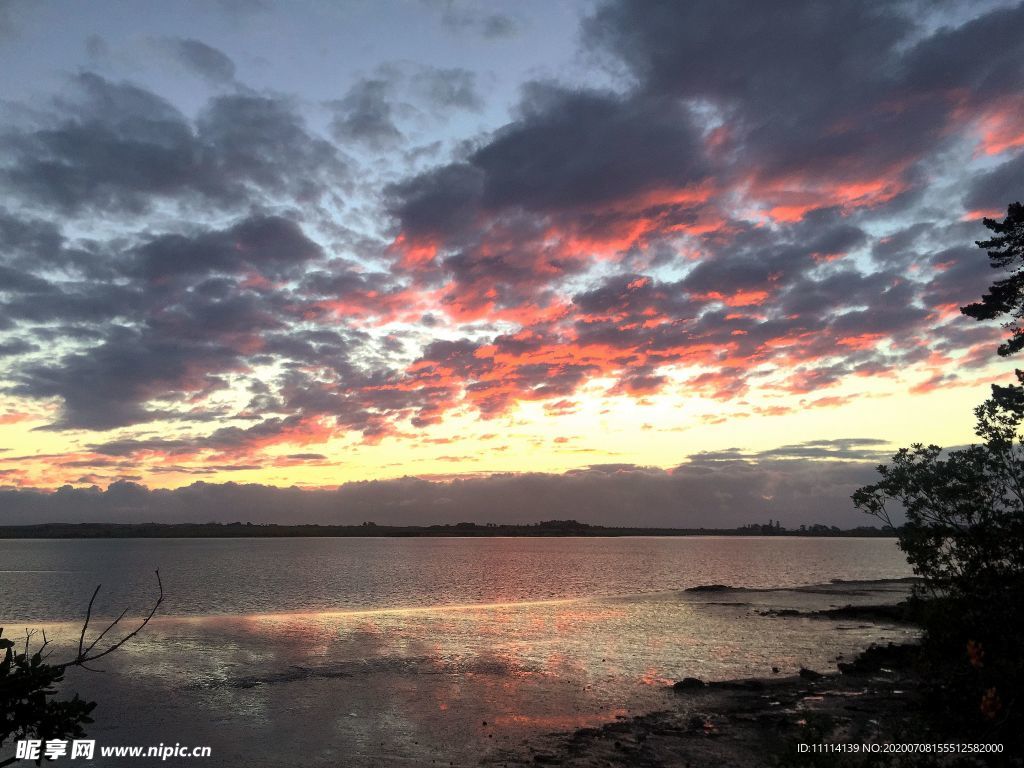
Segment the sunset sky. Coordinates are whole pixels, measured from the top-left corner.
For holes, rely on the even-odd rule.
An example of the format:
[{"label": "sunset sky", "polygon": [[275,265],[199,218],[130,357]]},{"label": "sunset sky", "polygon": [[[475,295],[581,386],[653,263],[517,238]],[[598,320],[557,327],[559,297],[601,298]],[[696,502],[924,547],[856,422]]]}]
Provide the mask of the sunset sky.
[{"label": "sunset sky", "polygon": [[40,489],[131,481],[153,489],[228,482],[324,488],[359,480],[532,472],[560,475],[606,465],[671,473],[715,464],[874,462],[911,441],[960,444],[972,441],[972,409],[1014,366],[994,354],[1002,329],[961,316],[959,306],[978,300],[995,275],[974,242],[987,236],[981,216],[1001,216],[1024,189],[1024,4],[993,2],[511,2],[503,3],[232,0],[159,3],[0,1],[0,487]]}]

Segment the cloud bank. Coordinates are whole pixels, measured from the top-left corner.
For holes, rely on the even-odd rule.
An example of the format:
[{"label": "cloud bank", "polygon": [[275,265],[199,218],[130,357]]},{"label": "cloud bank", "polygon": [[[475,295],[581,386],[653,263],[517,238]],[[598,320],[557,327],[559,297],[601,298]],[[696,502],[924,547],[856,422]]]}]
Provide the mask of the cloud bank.
[{"label": "cloud bank", "polygon": [[[826,462],[807,458],[752,458],[737,452],[696,455],[675,469],[667,470],[626,465],[598,465],[561,474],[530,473],[434,480],[414,478],[346,483],[336,489],[307,490],[250,484],[198,482],[176,490],[152,489],[122,480],[105,489],[65,487],[50,493],[34,490],[0,490],[0,524],[28,524],[44,522],[221,522],[355,524],[370,521],[383,525],[422,525],[459,523],[530,523],[552,519],[573,519],[599,525],[728,528],[773,519],[791,527],[814,523],[854,527],[878,522],[853,509],[849,497],[856,488],[872,480],[872,464],[842,458]],[[814,445],[804,451],[816,455]],[[800,453],[791,445],[791,456]]]}]

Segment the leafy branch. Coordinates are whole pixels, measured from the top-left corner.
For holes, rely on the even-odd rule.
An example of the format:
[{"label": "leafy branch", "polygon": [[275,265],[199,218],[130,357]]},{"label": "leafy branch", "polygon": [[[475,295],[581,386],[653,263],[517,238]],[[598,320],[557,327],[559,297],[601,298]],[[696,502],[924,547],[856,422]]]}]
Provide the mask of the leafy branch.
[{"label": "leafy branch", "polygon": [[[68,667],[79,667],[91,671],[99,671],[88,665],[119,649],[143,630],[154,616],[165,598],[162,582],[158,569],[156,575],[159,594],[150,611],[131,632],[105,646],[100,645],[127,615],[127,609],[107,625],[88,643],[86,638],[100,586],[95,589],[88,605],[75,656],[66,662],[54,664],[47,661],[51,654],[50,641],[45,632],[41,631],[42,642],[34,653],[30,653],[33,639],[38,633],[26,629],[23,649],[17,653],[15,641],[3,637],[3,631],[0,627],[0,651],[3,655],[0,665],[0,747],[10,740],[32,738],[44,741],[56,739],[78,738],[84,736],[83,725],[93,722],[90,715],[97,703],[83,700],[76,693],[70,701],[53,699]],[[13,764],[18,758],[0,759],[0,768]]]}]

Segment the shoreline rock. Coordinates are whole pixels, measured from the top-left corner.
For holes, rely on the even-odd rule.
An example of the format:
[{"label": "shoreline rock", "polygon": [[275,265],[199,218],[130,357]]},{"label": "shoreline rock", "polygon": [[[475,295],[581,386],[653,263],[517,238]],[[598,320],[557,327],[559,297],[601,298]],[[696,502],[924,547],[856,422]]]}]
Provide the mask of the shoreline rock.
[{"label": "shoreline rock", "polygon": [[807,618],[833,620],[853,620],[877,623],[888,623],[912,625],[918,624],[915,614],[917,606],[909,599],[893,604],[847,605],[840,607],[808,611],[786,608],[761,610],[757,612],[759,616],[777,618]]},{"label": "shoreline rock", "polygon": [[702,679],[691,677],[686,677],[672,685],[672,689],[677,692],[703,688],[707,685]]},{"label": "shoreline rock", "polygon": [[840,665],[839,672],[821,673],[805,669],[797,676],[702,682],[696,678],[686,678],[665,689],[673,693],[665,709],[567,733],[556,733],[528,742],[522,749],[497,752],[484,761],[486,765],[520,766],[546,764],[579,767],[597,765],[678,768],[707,765],[752,768],[769,764],[773,760],[794,761],[797,743],[882,741],[908,727],[920,684],[911,666],[916,645],[871,646],[852,662]]}]

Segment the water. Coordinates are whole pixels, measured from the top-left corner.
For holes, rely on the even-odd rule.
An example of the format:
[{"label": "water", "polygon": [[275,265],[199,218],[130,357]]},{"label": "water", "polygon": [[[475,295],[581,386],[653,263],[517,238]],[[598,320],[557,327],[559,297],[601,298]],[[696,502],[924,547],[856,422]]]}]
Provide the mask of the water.
[{"label": "water", "polygon": [[162,615],[194,615],[317,612],[531,601],[672,591],[709,582],[754,587],[792,586],[830,581],[900,577],[911,573],[894,540],[726,537],[632,538],[475,538],[15,540],[0,541],[0,619],[17,622],[79,619],[96,584],[104,585],[96,607],[107,616],[130,606],[142,612],[156,587],[153,570],[159,567],[167,595]]},{"label": "water", "polygon": [[792,673],[802,665],[825,669],[874,640],[903,640],[913,633],[902,627],[759,615],[767,607],[810,608],[898,600],[906,583],[845,584],[821,589],[687,594],[683,588],[710,583],[765,588],[906,577],[911,571],[891,539],[723,538],[142,540],[0,541],[0,614],[9,633],[23,626],[45,626],[62,654],[77,641],[80,617],[96,583],[105,584],[101,613],[144,612],[156,589],[151,570],[160,567],[167,596],[162,615],[104,665],[104,675],[72,670],[66,686],[100,702],[90,734],[100,744],[184,744],[212,746],[214,765],[478,765],[536,733],[572,728],[666,706],[666,684],[689,674],[709,679],[770,675],[772,665]]}]

